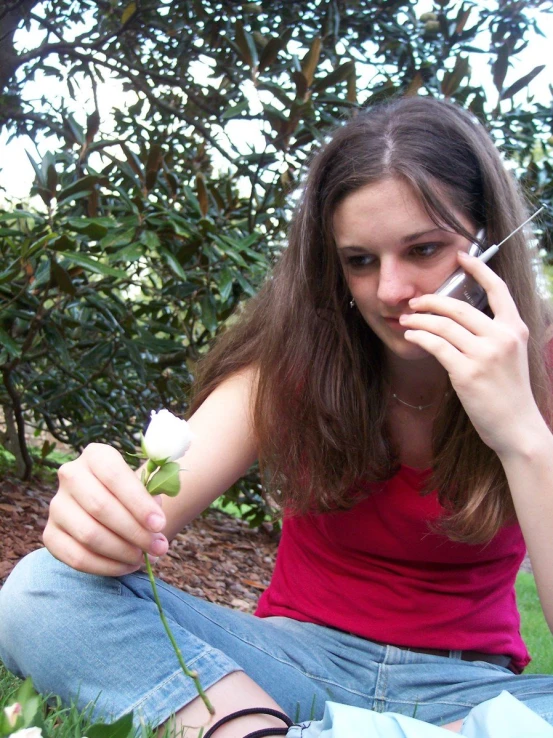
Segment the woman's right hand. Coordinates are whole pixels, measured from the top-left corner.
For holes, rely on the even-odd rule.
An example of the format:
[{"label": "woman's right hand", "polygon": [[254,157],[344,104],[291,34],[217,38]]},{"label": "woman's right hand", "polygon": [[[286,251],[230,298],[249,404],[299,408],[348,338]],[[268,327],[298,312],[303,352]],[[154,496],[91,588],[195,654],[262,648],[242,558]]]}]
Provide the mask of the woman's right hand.
[{"label": "woman's right hand", "polygon": [[143,551],[155,557],[165,554],[168,548],[167,538],[160,532],[165,528],[166,520],[157,498],[151,496],[117,450],[108,445],[93,443],[86,447],[80,457],[61,466],[59,470],[59,489],[51,501],[48,520],[43,536],[44,544],[53,556],[77,570],[89,573],[110,576],[120,576],[138,570],[143,562]]}]

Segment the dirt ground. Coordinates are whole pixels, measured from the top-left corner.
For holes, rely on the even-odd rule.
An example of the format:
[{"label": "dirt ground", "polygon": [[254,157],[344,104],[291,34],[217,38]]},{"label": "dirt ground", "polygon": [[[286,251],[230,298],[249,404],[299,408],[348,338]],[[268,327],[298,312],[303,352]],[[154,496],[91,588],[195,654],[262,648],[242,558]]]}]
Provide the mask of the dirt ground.
[{"label": "dirt ground", "polygon": [[[277,541],[268,528],[253,530],[244,523],[217,511],[210,511],[207,515],[194,521],[173,541],[168,554],[160,558],[153,568],[158,577],[194,595],[247,612],[252,612],[261,593],[268,585],[276,554]],[[47,519],[49,502],[53,493],[52,486],[36,480],[26,484],[12,479],[4,479],[0,487],[0,587],[19,559],[29,552],[42,546],[41,534]]]}]

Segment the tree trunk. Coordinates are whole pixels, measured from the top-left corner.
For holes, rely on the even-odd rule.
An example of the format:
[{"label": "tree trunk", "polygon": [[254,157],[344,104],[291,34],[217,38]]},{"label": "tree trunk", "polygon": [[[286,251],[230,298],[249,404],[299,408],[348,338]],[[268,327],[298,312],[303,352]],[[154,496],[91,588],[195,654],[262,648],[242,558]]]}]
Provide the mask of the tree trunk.
[{"label": "tree trunk", "polygon": [[[37,0],[6,0],[0,3],[0,96],[8,92],[10,83],[20,63],[18,55],[14,47],[14,34],[20,24],[32,8],[37,4]],[[5,110],[0,109],[0,116],[5,118]],[[4,107],[5,101],[1,105]]]},{"label": "tree trunk", "polygon": [[2,441],[7,450],[15,456],[16,470],[17,475],[21,477],[25,474],[26,468],[25,462],[20,448],[16,423],[12,408],[6,405],[2,405],[2,409],[6,426],[6,431],[3,435]]}]

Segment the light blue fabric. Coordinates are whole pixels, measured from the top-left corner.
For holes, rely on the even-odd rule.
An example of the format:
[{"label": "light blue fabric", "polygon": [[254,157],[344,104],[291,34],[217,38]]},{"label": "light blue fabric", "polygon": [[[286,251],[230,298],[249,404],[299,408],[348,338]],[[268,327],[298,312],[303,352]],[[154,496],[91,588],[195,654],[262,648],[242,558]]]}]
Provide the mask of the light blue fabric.
[{"label": "light blue fabric", "polygon": [[325,713],[321,721],[303,723],[288,730],[286,738],[447,738],[452,736],[451,732],[416,719],[393,713],[377,713],[370,710],[335,703],[327,702],[325,706]]},{"label": "light blue fabric", "polygon": [[553,738],[553,727],[547,723],[538,715],[505,690],[500,695],[473,708],[463,723],[461,734],[468,738]]},{"label": "light blue fabric", "polygon": [[[378,713],[393,712],[440,726],[466,717],[473,707],[508,690],[553,725],[553,676],[515,675],[505,668],[484,662],[464,662],[454,650],[449,657],[428,655],[375,643],[338,630],[282,617],[261,619],[198,599],[158,580],[158,590],[168,620],[188,665],[198,671],[205,689],[233,671],[243,670],[267,692],[295,722],[321,718],[327,701],[367,708]],[[80,709],[95,702],[94,718],[114,719],[133,709],[137,726],[140,716],[151,725],[159,725],[197,696],[192,681],[184,677],[159,619],[147,575],[139,573],[117,578],[93,576],[73,570],[42,549],[21,560],[0,591],[0,657],[9,669],[22,676],[31,675],[39,692],[59,694],[66,703],[75,698]]]},{"label": "light blue fabric", "polygon": [[[327,702],[324,715],[321,721],[303,723],[288,729],[287,738],[449,738],[454,734],[443,728],[434,726],[411,717],[393,713],[378,713],[365,709]],[[500,695],[473,708],[464,722],[460,734],[468,738],[553,738],[553,727],[518,700],[504,690]]]}]

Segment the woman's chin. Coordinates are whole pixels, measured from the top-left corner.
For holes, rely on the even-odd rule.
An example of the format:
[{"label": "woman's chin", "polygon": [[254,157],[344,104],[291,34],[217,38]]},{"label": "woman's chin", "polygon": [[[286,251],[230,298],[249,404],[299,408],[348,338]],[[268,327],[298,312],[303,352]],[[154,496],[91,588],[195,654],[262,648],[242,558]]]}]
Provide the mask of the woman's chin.
[{"label": "woman's chin", "polygon": [[398,341],[394,341],[390,343],[386,343],[386,350],[398,358],[408,361],[414,361],[428,359],[431,355],[425,350],[419,346],[403,339]]}]

